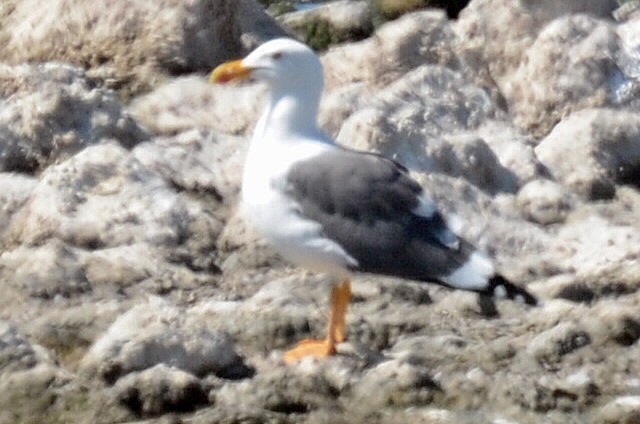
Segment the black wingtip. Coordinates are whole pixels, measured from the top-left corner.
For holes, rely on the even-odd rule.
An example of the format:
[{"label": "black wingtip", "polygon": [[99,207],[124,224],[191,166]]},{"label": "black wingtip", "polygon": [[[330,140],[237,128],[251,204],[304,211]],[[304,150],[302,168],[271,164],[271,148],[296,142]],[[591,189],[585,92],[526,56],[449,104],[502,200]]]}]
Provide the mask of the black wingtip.
[{"label": "black wingtip", "polygon": [[529,305],[534,306],[540,305],[538,299],[526,290],[515,285],[501,275],[495,275],[489,279],[488,284],[483,293],[496,298],[505,298]]}]

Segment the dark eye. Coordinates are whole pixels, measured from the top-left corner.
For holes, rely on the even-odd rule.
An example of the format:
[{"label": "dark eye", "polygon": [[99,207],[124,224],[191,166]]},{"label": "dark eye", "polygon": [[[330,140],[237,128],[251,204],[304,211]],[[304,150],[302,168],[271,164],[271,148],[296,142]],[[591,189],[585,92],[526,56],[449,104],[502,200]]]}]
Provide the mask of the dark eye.
[{"label": "dark eye", "polygon": [[277,52],[272,54],[272,58],[276,60],[280,59],[283,55],[283,53],[281,52]]}]

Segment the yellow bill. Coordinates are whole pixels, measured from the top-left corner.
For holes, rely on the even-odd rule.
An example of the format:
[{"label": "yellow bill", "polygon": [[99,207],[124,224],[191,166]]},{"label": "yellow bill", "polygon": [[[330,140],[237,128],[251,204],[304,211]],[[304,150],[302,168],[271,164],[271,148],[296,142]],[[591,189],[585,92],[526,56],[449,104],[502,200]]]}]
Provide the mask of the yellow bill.
[{"label": "yellow bill", "polygon": [[233,81],[239,81],[247,79],[251,74],[251,69],[242,65],[242,60],[236,60],[234,61],[230,61],[222,64],[217,67],[211,72],[209,80],[213,83],[227,83]]}]

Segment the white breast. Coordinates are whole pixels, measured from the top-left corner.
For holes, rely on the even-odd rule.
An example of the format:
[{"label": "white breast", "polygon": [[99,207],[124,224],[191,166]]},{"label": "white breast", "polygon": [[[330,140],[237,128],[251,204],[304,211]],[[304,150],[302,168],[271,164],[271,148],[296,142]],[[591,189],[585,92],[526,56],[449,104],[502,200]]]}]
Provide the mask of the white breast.
[{"label": "white breast", "polygon": [[320,142],[299,140],[293,145],[283,146],[279,143],[270,143],[263,140],[257,140],[251,146],[245,166],[242,194],[243,205],[245,213],[262,236],[276,248],[283,257],[294,263],[313,270],[327,272],[342,277],[349,275],[348,266],[357,266],[355,259],[348,255],[340,245],[323,236],[321,225],[302,216],[298,203],[285,194],[286,186],[286,176],[293,163],[310,158],[336,147]]}]

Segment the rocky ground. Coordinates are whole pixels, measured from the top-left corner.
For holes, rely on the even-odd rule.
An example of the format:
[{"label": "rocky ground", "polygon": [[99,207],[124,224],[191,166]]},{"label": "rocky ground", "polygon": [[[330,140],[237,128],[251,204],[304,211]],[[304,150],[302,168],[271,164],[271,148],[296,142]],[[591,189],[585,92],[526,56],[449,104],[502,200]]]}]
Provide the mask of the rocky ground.
[{"label": "rocky ground", "polygon": [[[544,299],[543,306],[532,308],[422,284],[364,275],[354,281],[354,301],[347,317],[349,337],[334,358],[285,366],[280,353],[301,338],[321,335],[326,321],[327,280],[284,264],[247,226],[237,205],[244,151],[265,92],[260,86],[222,87],[207,84],[206,72],[223,60],[241,56],[260,42],[288,32],[252,0],[80,1],[4,0],[0,5],[0,238],[0,424],[9,423],[453,423],[640,423],[640,88],[640,7],[633,0],[620,7],[616,0],[550,1],[472,0],[455,21],[439,10],[420,10],[379,26],[363,18],[368,31],[360,41],[342,41],[323,54],[327,87],[320,118],[324,130],[349,147],[380,152],[405,163],[446,212],[461,217],[460,232],[492,255],[503,273]],[[362,2],[338,5],[364,14]]]}]

